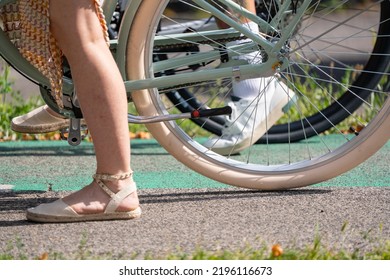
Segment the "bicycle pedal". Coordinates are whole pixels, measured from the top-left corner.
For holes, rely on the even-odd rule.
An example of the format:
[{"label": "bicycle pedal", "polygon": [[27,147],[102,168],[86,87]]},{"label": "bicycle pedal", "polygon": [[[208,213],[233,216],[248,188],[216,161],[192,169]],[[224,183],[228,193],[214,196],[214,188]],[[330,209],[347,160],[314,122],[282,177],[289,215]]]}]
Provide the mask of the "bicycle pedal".
[{"label": "bicycle pedal", "polygon": [[[71,117],[70,122],[70,123],[68,128],[62,129],[60,131],[61,139],[63,140],[67,140],[68,143],[73,146],[76,146],[80,144],[82,140],[86,139],[85,138],[88,134],[88,130],[86,126],[82,126],[81,123],[80,119],[72,118]],[[81,132],[84,131],[84,133]]]}]

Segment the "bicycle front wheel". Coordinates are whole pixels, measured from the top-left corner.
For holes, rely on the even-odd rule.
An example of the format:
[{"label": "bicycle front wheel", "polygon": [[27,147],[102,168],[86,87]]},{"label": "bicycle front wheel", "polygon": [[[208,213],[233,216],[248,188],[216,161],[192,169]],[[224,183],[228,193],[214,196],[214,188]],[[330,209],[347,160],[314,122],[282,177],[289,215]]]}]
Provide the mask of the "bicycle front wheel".
[{"label": "bicycle front wheel", "polygon": [[[224,183],[241,187],[268,190],[284,189],[305,186],[326,180],[349,170],[365,160],[379,149],[390,138],[390,102],[385,89],[389,54],[382,49],[362,51],[344,42],[353,39],[363,39],[375,45],[378,36],[389,38],[381,29],[388,28],[389,16],[380,12],[390,8],[389,1],[376,1],[364,6],[356,6],[354,1],[330,2],[325,6],[318,1],[312,1],[305,9],[305,14],[290,29],[287,40],[283,32],[294,19],[300,7],[308,1],[294,1],[294,7],[285,7],[278,1],[265,1],[274,3],[273,17],[269,22],[273,27],[272,31],[264,30],[260,34],[274,44],[281,38],[285,39],[281,54],[288,60],[288,65],[283,64],[280,70],[273,67],[259,74],[262,79],[282,81],[289,89],[285,91],[291,107],[280,120],[290,132],[293,126],[298,126],[305,139],[295,144],[292,136],[288,136],[286,145],[274,144],[254,145],[236,154],[222,156],[203,146],[206,137],[211,137],[200,128],[186,125],[191,121],[166,122],[148,125],[149,130],[164,148],[175,157],[189,167],[206,176]],[[166,10],[169,1],[144,0],[140,4],[132,21],[127,43],[126,69],[129,80],[152,78],[162,73],[153,59],[162,46],[156,46],[156,33],[162,24],[177,23]],[[184,88],[195,89],[195,97],[208,107],[219,106],[228,95],[225,84],[230,82],[235,73],[231,76],[211,81],[200,80],[195,86],[177,82],[177,87],[144,89],[132,92],[132,98],[141,115],[157,115],[168,114],[177,110],[161,93]],[[187,29],[195,35],[184,37],[168,35],[170,45],[196,45],[204,55],[217,49],[222,55],[227,41],[247,41],[243,38],[228,37],[230,33],[223,38],[208,38],[207,33]],[[337,105],[337,111],[348,112],[353,133],[332,121],[323,111],[326,101]],[[351,68],[340,57],[353,55],[366,63],[373,57],[380,57],[383,65],[369,69],[358,64]],[[231,67],[215,57],[194,71]],[[340,91],[343,96],[346,92],[361,103],[355,111],[348,108],[350,102],[339,102]],[[331,127],[324,132],[317,129],[309,117],[317,114]],[[363,23],[362,16],[377,15],[369,27],[358,27],[356,31],[348,28],[356,26],[355,19]],[[354,83],[359,75],[372,73],[376,78],[375,85],[364,82]],[[261,63],[266,65],[268,57],[263,47],[257,46],[262,58]],[[172,72],[175,76],[183,66],[181,59],[181,64],[172,64]],[[180,1],[192,8],[198,8],[192,1]],[[339,13],[347,13],[341,21],[336,18]],[[266,97],[263,90],[254,100]],[[217,1],[211,1],[221,9],[226,9]],[[307,129],[315,133],[309,140]],[[175,62],[175,57],[169,57],[170,62]],[[292,94],[300,98],[292,100]],[[145,18],[151,19],[146,26]],[[340,27],[342,32],[334,33]],[[312,31],[320,26],[320,31]],[[195,53],[186,53],[189,57]],[[262,138],[267,139],[267,132]],[[342,73],[335,74],[336,70]]]}]

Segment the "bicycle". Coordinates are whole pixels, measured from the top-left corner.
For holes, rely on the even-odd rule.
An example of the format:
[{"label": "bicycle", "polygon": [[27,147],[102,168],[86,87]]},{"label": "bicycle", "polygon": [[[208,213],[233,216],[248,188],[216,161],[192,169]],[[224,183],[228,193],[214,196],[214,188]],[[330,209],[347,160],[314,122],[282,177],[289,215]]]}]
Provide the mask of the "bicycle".
[{"label": "bicycle", "polygon": [[[370,1],[362,6],[348,5],[351,1],[315,1],[311,0],[283,1],[268,0],[262,2],[267,12],[264,18],[251,14],[233,1],[227,0],[212,1],[196,0],[179,2],[210,16],[218,18],[232,27],[226,30],[195,31],[190,29],[185,33],[167,35],[160,32],[167,25],[180,23],[165,10],[170,1],[132,0],[127,4],[116,40],[111,40],[111,49],[123,76],[129,99],[135,106],[140,116],[129,114],[129,122],[144,123],[155,138],[169,153],[188,167],[214,180],[240,187],[267,190],[277,190],[306,186],[338,176],[361,163],[383,146],[390,137],[390,102],[385,87],[389,64],[390,1]],[[222,156],[203,146],[204,140],[211,135],[200,126],[186,128],[191,119],[200,117],[203,123],[212,120],[214,114],[219,115],[229,113],[229,108],[221,109],[229,93],[227,85],[232,79],[244,79],[253,77],[269,77],[283,81],[300,98],[296,100],[289,96],[291,108],[286,113],[283,120],[284,145],[269,145],[271,135],[267,133],[262,137],[266,145],[254,145],[237,155]],[[4,32],[0,30],[0,54],[9,63],[40,86],[43,99],[54,110],[71,119],[69,142],[77,145],[80,141],[80,113],[70,77],[64,76],[64,109],[60,110],[50,98],[48,81],[26,61],[21,56],[15,46]],[[182,113],[174,106],[186,103],[173,104],[163,93],[174,92],[185,87],[207,111],[194,110],[190,113]],[[234,59],[239,53],[261,53],[262,63],[252,64]],[[343,45],[346,40],[368,38],[371,43],[367,51]],[[239,23],[235,15],[243,15],[258,24],[260,33],[253,33]],[[356,56],[364,61],[364,67],[352,67],[340,59],[340,56]],[[105,17],[110,19],[115,10],[116,0],[104,0],[103,7]],[[336,124],[341,120],[345,120],[347,116],[356,127],[349,134]],[[276,159],[272,157],[272,149],[286,149],[285,157]],[[334,33],[341,27],[354,29],[347,35]],[[314,140],[322,143],[323,147],[314,149],[311,144]],[[239,40],[243,43],[227,48],[226,43]],[[296,154],[299,145],[305,145],[305,154]],[[156,60],[156,54],[165,54],[168,59]],[[331,72],[341,69],[344,73],[341,78]],[[14,1],[10,0],[0,0],[0,6]],[[298,132],[303,140],[296,142],[295,136]],[[260,92],[253,102],[265,97]],[[309,28],[318,28],[318,23],[321,28],[317,33]],[[333,135],[329,137],[325,135],[331,128]],[[361,28],[354,20],[366,25]],[[339,15],[344,15],[343,20],[336,20]],[[195,47],[196,51],[188,51],[188,47]],[[329,64],[318,64],[327,59]],[[317,95],[309,94],[316,89]],[[179,50],[184,46],[185,54]]]}]

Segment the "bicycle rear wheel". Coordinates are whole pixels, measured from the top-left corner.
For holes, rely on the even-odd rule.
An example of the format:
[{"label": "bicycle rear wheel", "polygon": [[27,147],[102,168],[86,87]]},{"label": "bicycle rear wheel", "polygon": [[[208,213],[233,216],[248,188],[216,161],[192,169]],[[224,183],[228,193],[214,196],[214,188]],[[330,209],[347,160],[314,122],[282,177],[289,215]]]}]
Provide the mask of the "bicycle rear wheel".
[{"label": "bicycle rear wheel", "polygon": [[[349,170],[365,160],[379,149],[390,138],[390,103],[387,93],[377,79],[374,86],[368,85],[369,80],[350,86],[362,74],[373,74],[381,80],[386,79],[389,55],[387,51],[357,51],[355,47],[336,49],[330,47],[341,47],[345,38],[363,39],[367,36],[360,27],[359,32],[348,30],[337,36],[333,32],[340,27],[355,27],[354,19],[362,22],[361,18],[368,13],[381,14],[381,10],[389,10],[389,1],[377,1],[363,7],[345,6],[351,1],[344,1],[333,6],[329,4],[324,8],[318,0],[313,2],[285,44],[289,65],[274,76],[270,76],[269,80],[280,79],[299,97],[298,101],[291,101],[292,105],[281,121],[285,122],[289,134],[287,144],[279,145],[255,145],[243,151],[238,155],[222,156],[211,151],[202,145],[205,135],[202,129],[187,126],[189,120],[159,123],[147,126],[157,140],[175,157],[189,167],[204,175],[221,182],[241,187],[270,190],[300,187],[326,180]],[[169,1],[143,0],[140,5],[132,21],[127,43],[126,67],[128,78],[134,80],[153,77],[159,72],[154,68],[153,55],[156,49],[155,42],[155,33],[159,24],[163,21],[171,21],[164,11]],[[140,114],[149,115],[166,114],[178,110],[160,93],[167,89],[156,88],[132,92],[132,98]],[[194,94],[207,107],[219,106],[227,95],[225,84],[230,79],[222,79],[197,84],[195,88],[202,91]],[[350,67],[338,58],[339,65],[316,65],[326,58],[334,58],[341,54],[345,56],[355,56],[369,62],[371,57],[379,57],[384,63],[383,69],[375,68]],[[322,111],[326,102],[335,103],[339,111],[347,112],[350,116],[348,121],[362,130],[350,133],[341,126],[334,123]],[[318,114],[332,127],[331,137],[320,132],[310,123],[310,116]],[[366,30],[376,38],[385,24],[389,22],[389,16],[383,14]],[[361,101],[356,114],[347,108],[350,102],[340,103],[338,93],[342,95],[348,94]],[[225,45],[205,38],[204,43],[194,42],[205,52],[215,49],[216,44],[219,50]],[[289,132],[294,123],[305,137],[303,141],[296,143]],[[275,26],[281,31],[291,19],[284,15]],[[346,7],[351,14],[341,21],[336,20],[338,13],[342,13]],[[273,34],[265,34],[271,41],[279,37],[274,30]],[[315,137],[308,140],[307,127],[315,133]],[[310,27],[321,26],[321,30],[311,34]],[[339,77],[330,71],[343,70],[343,76]],[[184,87],[193,88],[193,85],[178,84],[176,90]],[[152,19],[149,26],[144,24],[144,18]],[[325,20],[334,23],[328,26],[323,25]],[[275,154],[279,149],[284,151],[275,158]],[[215,67],[214,61],[204,67]],[[294,18],[294,10],[289,15]],[[361,93],[368,93],[368,98]]]}]

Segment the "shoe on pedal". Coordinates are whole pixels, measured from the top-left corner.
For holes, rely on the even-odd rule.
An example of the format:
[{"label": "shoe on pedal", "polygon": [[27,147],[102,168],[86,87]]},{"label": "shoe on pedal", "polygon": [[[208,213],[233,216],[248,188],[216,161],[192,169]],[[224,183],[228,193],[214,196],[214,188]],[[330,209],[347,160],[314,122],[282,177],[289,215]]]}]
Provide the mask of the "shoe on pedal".
[{"label": "shoe on pedal", "polygon": [[260,139],[266,132],[270,128],[277,122],[279,118],[283,116],[284,110],[295,95],[293,91],[289,90],[285,84],[274,77],[262,78],[264,87],[256,98],[252,99],[242,99],[235,102],[231,101],[227,104],[232,108],[232,114],[226,120],[225,128],[222,129],[222,135],[208,140],[203,145],[213,151],[222,155],[229,155],[236,154],[252,145]]},{"label": "shoe on pedal", "polygon": [[[55,116],[47,110],[50,108],[46,105],[42,105],[44,106],[39,107],[24,115],[13,118],[11,122],[11,129],[16,132],[34,134],[47,133],[64,129],[69,127],[69,119],[61,117]],[[86,124],[83,118],[81,121],[82,126]]]}]

